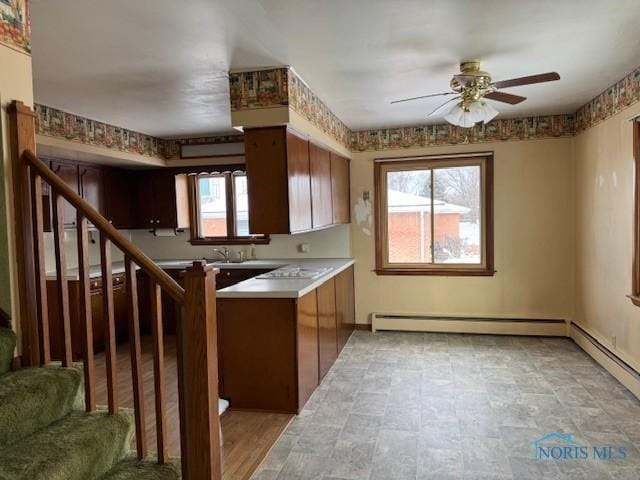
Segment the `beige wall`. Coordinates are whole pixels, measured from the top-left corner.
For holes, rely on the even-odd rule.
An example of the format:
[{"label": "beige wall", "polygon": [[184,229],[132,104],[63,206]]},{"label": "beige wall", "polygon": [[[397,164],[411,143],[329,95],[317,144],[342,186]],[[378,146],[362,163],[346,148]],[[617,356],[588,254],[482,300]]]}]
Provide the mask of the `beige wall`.
[{"label": "beige wall", "polygon": [[632,125],[629,118],[640,113],[640,105],[636,105],[575,136],[576,175],[576,269],[575,321],[606,345],[636,367],[640,368],[640,310],[625,296],[631,292],[633,197],[633,176]]},{"label": "beige wall", "polygon": [[[356,261],[356,314],[358,323],[369,323],[371,312],[392,313],[437,314],[508,317],[572,319],[573,310],[574,168],[572,138],[562,138],[460,146],[429,147],[420,149],[357,153],[352,155],[351,169],[352,181],[352,204],[356,210],[352,227],[352,243]],[[495,215],[495,267],[497,271],[494,277],[455,277],[377,276],[373,271],[375,263],[373,225],[369,225],[362,211],[366,211],[362,197],[365,191],[370,192],[373,201],[373,160],[380,157],[425,155],[476,151],[494,151]]]},{"label": "beige wall", "polygon": [[[265,259],[292,258],[342,258],[351,256],[351,228],[347,225],[338,226],[318,231],[294,235],[273,235],[270,245],[255,245],[256,257]],[[186,231],[176,236],[168,237],[156,237],[144,230],[136,230],[131,232],[133,242],[141,248],[146,254],[155,259],[185,259],[212,258],[212,251],[215,246],[192,246],[188,241],[190,234]],[[308,253],[302,253],[298,251],[298,244],[307,243],[310,249]],[[229,246],[231,250],[236,251],[250,247]]]},{"label": "beige wall", "polygon": [[8,125],[7,107],[14,100],[20,100],[29,106],[33,106],[33,94],[31,56],[0,44],[0,159],[2,163],[0,170],[0,307],[11,313],[13,318],[17,318],[17,299],[12,291],[13,279],[16,274],[16,266],[13,262],[14,254],[13,235],[11,227],[14,213],[11,204],[12,193]]}]

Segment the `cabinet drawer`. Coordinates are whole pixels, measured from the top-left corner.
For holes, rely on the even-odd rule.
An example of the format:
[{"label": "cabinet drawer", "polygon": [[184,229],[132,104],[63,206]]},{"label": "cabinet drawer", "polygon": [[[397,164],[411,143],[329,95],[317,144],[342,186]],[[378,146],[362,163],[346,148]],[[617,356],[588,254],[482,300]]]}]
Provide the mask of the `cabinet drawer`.
[{"label": "cabinet drawer", "polygon": [[[101,277],[95,277],[90,279],[90,289],[92,293],[96,291],[100,291],[102,288],[103,282]],[[113,280],[113,287],[125,284],[126,275],[123,273],[119,274],[114,274],[112,278]]]}]

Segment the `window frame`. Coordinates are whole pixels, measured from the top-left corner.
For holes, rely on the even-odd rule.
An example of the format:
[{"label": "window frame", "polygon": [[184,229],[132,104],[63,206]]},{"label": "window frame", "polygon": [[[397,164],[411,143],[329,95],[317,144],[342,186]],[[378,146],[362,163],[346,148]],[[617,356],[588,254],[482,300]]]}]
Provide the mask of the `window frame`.
[{"label": "window frame", "polygon": [[[496,272],[494,268],[494,213],[493,190],[493,152],[476,152],[472,153],[406,157],[376,158],[374,167],[375,211],[375,243],[376,263],[375,274],[380,275],[458,276],[493,276]],[[433,189],[433,169],[475,165],[481,166],[481,233],[482,261],[479,265],[465,264],[388,263],[387,193],[386,173],[390,171],[422,170],[427,169],[431,171],[431,181]]]},{"label": "window frame", "polygon": [[627,296],[632,302],[636,306],[640,307],[640,119],[635,117],[632,121],[633,125],[633,146],[634,168],[634,182],[633,180],[634,194],[633,243],[632,282],[631,294]]},{"label": "window frame", "polygon": [[[270,235],[259,235],[239,236],[235,234],[236,230],[235,187],[234,178],[239,175],[246,175],[246,171],[241,170],[234,171],[212,172],[203,172],[196,174],[189,175],[189,199],[191,223],[192,227],[190,230],[190,243],[193,245],[237,245],[270,244]],[[199,186],[198,180],[204,177],[225,177],[226,210],[227,236],[207,237],[201,235],[200,219]]]}]

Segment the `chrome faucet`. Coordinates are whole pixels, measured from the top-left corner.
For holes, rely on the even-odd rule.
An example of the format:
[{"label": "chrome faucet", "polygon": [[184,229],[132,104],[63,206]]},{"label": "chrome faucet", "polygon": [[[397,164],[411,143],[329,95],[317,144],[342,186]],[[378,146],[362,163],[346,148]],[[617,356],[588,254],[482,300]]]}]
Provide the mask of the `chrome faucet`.
[{"label": "chrome faucet", "polygon": [[231,254],[230,250],[226,247],[222,248],[224,249],[213,248],[213,253],[218,255],[224,258],[224,262],[226,263],[230,263],[231,261]]}]

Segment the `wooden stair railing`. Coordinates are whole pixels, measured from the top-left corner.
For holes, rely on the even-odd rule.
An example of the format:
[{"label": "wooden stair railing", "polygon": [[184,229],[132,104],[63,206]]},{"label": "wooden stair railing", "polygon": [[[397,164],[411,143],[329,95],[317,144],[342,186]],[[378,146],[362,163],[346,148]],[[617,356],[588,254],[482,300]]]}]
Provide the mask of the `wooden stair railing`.
[{"label": "wooden stair railing", "polygon": [[167,434],[166,401],[164,389],[164,366],[161,292],[165,292],[181,307],[182,313],[177,325],[177,348],[182,476],[185,480],[220,480],[221,471],[218,400],[215,277],[217,270],[201,262],[195,262],[186,271],[184,289],[53,172],[32,150],[35,143],[33,111],[16,101],[9,112],[14,135],[14,195],[23,215],[16,215],[16,239],[23,242],[18,257],[22,259],[19,287],[32,286],[35,292],[35,308],[24,308],[21,326],[29,332],[24,350],[30,352],[30,364],[47,364],[52,360],[48,328],[42,193],[42,181],[50,186],[52,201],[52,225],[56,266],[57,300],[63,331],[63,366],[72,366],[71,332],[64,238],[64,200],[76,209],[78,263],[80,291],[80,311],[86,408],[88,412],[96,410],[96,374],[94,370],[92,318],[90,301],[89,246],[88,223],[99,232],[103,298],[107,392],[109,413],[117,413],[120,409],[118,388],[111,249],[113,245],[124,253],[130,351],[135,419],[137,457],[142,460],[148,456],[145,420],[138,295],[135,270],[140,269],[150,278],[153,349],[153,364],[158,463],[165,463],[169,461]]}]

